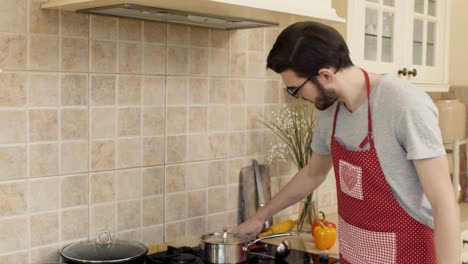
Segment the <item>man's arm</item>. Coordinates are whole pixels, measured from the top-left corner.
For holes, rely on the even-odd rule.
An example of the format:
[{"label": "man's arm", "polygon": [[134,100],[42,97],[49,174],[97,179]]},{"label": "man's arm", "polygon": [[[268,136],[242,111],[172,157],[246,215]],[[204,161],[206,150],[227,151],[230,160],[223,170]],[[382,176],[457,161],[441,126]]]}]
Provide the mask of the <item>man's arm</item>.
[{"label": "man's arm", "polygon": [[460,223],[459,210],[452,187],[449,172],[448,163],[445,156],[435,158],[415,160],[412,161],[416,169],[426,195],[432,207],[434,220],[434,237],[437,259],[437,263],[446,263],[451,264],[460,263]]},{"label": "man's arm", "polygon": [[255,237],[260,231],[264,222],[278,212],[285,208],[295,204],[313,191],[325,180],[328,173],[332,166],[331,155],[320,155],[312,153],[309,163],[292,178],[287,185],[276,194],[264,207],[260,208],[256,215],[251,219],[233,229],[233,232],[245,234],[251,237]]}]

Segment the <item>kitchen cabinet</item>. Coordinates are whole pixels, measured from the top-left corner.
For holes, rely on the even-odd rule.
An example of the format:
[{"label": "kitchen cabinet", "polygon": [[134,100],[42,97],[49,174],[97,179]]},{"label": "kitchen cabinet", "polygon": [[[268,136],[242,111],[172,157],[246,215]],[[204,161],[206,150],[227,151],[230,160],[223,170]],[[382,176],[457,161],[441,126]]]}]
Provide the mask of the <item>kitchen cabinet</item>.
[{"label": "kitchen cabinet", "polygon": [[353,63],[374,72],[389,72],[416,83],[427,91],[448,91],[448,67],[449,11],[450,0],[348,0],[347,39]]}]

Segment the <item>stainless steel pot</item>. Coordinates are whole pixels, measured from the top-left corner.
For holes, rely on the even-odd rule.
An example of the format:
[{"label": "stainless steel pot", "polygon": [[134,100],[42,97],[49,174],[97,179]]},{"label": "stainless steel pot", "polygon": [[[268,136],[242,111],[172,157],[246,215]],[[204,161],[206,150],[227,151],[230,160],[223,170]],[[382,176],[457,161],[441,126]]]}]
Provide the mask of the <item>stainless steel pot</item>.
[{"label": "stainless steel pot", "polygon": [[252,241],[248,236],[230,233],[225,230],[224,232],[217,232],[203,235],[201,238],[201,248],[204,259],[211,263],[227,263],[231,264],[244,262],[247,260],[250,246],[260,241],[265,239],[286,236],[296,236],[300,233],[293,232],[280,233],[256,239]]},{"label": "stainless steel pot", "polygon": [[106,264],[110,263],[141,264],[145,263],[146,255],[148,250],[147,247],[140,243],[131,241],[116,240],[112,240],[110,233],[107,231],[103,231],[98,234],[96,241],[87,241],[70,244],[63,248],[60,253],[67,263],[93,263]]}]

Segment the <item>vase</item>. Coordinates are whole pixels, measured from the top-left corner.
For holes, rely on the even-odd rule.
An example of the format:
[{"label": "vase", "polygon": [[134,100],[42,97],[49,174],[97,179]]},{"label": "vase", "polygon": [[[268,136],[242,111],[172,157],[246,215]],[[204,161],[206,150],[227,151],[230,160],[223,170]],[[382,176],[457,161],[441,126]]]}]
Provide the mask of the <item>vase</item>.
[{"label": "vase", "polygon": [[318,214],[318,204],[317,195],[315,191],[314,193],[310,195],[310,199],[309,197],[307,197],[299,203],[299,208],[296,229],[299,232],[310,233],[312,230],[312,224]]}]

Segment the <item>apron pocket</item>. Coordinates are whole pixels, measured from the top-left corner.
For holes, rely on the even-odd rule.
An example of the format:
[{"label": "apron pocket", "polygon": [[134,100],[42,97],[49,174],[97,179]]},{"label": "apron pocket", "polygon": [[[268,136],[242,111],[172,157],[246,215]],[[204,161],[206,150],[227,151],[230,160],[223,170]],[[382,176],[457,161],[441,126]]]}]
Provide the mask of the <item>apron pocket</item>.
[{"label": "apron pocket", "polygon": [[363,200],[362,183],[362,171],[361,167],[354,165],[343,160],[339,160],[339,167],[340,187],[342,192],[356,199]]},{"label": "apron pocket", "polygon": [[347,223],[339,216],[339,223],[338,227],[340,244],[339,243],[340,253],[344,259],[353,264],[371,264],[375,263],[384,264],[391,264],[396,263],[397,258],[396,257],[396,234],[394,233],[378,232],[362,229]]}]

